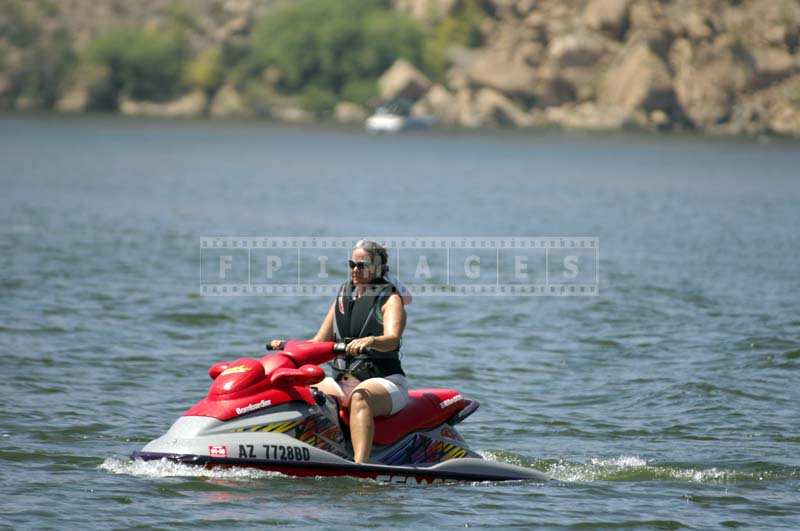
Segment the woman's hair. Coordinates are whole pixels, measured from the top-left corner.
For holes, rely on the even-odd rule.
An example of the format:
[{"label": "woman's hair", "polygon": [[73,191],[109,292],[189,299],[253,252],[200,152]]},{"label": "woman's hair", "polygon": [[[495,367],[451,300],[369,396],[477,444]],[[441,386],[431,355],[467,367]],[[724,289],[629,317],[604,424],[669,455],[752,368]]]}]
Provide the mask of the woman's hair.
[{"label": "woman's hair", "polygon": [[355,245],[353,249],[361,249],[367,252],[374,263],[378,263],[381,265],[380,276],[384,276],[389,271],[388,258],[388,253],[385,247],[374,241],[366,240],[359,240]]}]

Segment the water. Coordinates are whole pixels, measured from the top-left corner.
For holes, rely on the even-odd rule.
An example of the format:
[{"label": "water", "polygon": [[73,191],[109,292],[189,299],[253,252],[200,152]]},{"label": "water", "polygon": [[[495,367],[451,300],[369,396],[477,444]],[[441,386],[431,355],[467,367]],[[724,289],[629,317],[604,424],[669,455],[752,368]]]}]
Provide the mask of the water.
[{"label": "water", "polygon": [[[269,525],[490,527],[527,526],[594,528],[800,527],[800,389],[800,267],[796,258],[800,242],[800,151],[797,144],[662,136],[471,133],[425,133],[394,137],[368,137],[359,131],[266,125],[5,116],[0,119],[0,363],[4,379],[0,392],[0,524],[16,527],[248,527]],[[415,386],[452,386],[483,403],[461,432],[485,457],[542,469],[558,479],[547,485],[520,483],[404,488],[348,479],[294,479],[246,471],[209,472],[171,465],[135,463],[127,455],[158,435],[207,389],[206,367],[220,359],[260,353],[265,338],[312,335],[330,301],[322,298],[209,298],[199,296],[199,237],[210,235],[365,235],[574,235],[600,238],[600,296],[591,298],[417,298],[409,310],[404,366]]]}]

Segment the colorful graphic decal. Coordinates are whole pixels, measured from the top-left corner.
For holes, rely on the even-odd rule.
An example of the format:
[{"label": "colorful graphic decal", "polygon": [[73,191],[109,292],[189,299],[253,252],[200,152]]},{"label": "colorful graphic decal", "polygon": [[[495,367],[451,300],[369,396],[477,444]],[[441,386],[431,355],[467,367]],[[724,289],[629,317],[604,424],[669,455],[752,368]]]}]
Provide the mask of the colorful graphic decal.
[{"label": "colorful graphic decal", "polygon": [[224,376],[230,374],[246,372],[250,371],[252,368],[245,365],[239,365],[231,367],[224,370],[219,376]]},{"label": "colorful graphic decal", "polygon": [[339,427],[323,414],[314,414],[305,418],[291,421],[278,422],[241,428],[235,431],[240,432],[263,432],[284,433],[317,448],[333,453],[342,457],[346,457],[344,439]]},{"label": "colorful graphic decal", "polygon": [[451,439],[459,441],[463,441],[463,439],[456,431],[451,429],[447,427],[443,427],[440,432],[440,436]]},{"label": "colorful graphic decal", "polygon": [[424,435],[416,434],[408,443],[399,447],[382,458],[381,462],[388,465],[397,465],[431,463],[440,462],[445,461],[449,459],[466,457],[468,453],[466,449],[455,444],[434,440]]}]

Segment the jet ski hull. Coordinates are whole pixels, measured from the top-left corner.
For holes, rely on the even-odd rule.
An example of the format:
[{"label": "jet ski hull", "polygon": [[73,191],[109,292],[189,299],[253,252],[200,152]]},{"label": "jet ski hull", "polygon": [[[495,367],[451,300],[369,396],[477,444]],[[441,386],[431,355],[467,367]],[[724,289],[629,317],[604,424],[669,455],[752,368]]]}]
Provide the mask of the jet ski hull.
[{"label": "jet ski hull", "polygon": [[176,463],[207,468],[216,468],[241,467],[274,472],[296,477],[351,477],[376,480],[382,482],[397,484],[420,485],[449,482],[510,481],[532,481],[541,482],[550,481],[550,477],[539,471],[507,464],[489,461],[479,458],[461,458],[426,466],[392,466],[376,464],[358,464],[351,462],[336,463],[304,462],[288,464],[284,461],[257,459],[244,460],[235,458],[217,457],[202,455],[187,455],[140,451],[133,454],[133,458],[148,461],[152,461],[164,459]]}]

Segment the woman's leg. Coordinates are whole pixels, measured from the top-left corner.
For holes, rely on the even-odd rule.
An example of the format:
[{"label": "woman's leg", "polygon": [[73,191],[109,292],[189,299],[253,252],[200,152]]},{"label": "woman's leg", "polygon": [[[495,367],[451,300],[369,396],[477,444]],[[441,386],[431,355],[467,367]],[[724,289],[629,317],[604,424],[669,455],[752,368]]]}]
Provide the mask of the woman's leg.
[{"label": "woman's leg", "polygon": [[354,452],[354,462],[359,463],[367,462],[371,452],[374,433],[374,417],[389,415],[392,409],[392,402],[389,391],[376,379],[371,379],[363,382],[355,388],[350,398],[350,423],[351,439]]},{"label": "woman's leg", "polygon": [[344,403],[345,399],[344,393],[339,385],[333,378],[329,377],[325,377],[322,381],[312,387],[316,388],[320,391],[328,395],[335,396],[339,400],[340,404]]}]

